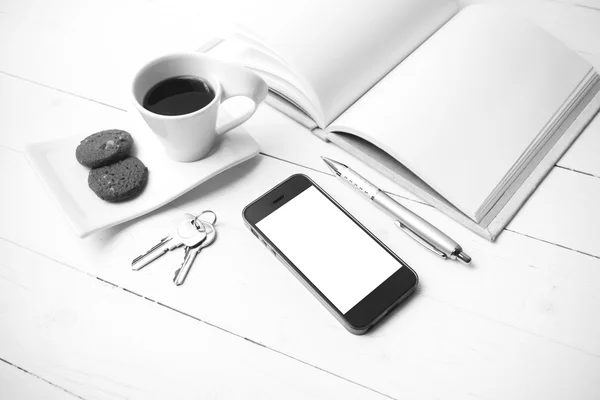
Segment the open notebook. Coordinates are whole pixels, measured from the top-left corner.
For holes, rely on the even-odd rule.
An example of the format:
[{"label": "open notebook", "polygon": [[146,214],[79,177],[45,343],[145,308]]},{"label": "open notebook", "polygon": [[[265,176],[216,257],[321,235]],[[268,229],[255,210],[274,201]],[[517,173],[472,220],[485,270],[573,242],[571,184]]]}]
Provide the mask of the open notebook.
[{"label": "open notebook", "polygon": [[267,82],[271,90],[270,103],[320,136],[347,150],[470,229],[491,240],[496,237],[559,158],[594,115],[600,106],[600,79],[590,64],[538,26],[491,6],[477,5],[458,11],[454,0],[402,0],[371,3],[328,0],[290,4],[285,1],[267,17],[250,17],[243,28],[206,51],[216,57],[238,61],[259,73]]}]

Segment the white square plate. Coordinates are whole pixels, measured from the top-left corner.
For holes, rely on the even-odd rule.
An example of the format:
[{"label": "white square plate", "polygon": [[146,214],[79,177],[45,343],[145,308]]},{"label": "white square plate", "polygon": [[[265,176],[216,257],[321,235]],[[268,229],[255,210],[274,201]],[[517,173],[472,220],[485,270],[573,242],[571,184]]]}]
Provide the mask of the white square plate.
[{"label": "white square plate", "polygon": [[184,163],[170,159],[154,134],[137,113],[129,111],[130,127],[116,127],[131,132],[134,139],[133,155],[137,157],[147,166],[149,173],[147,186],[138,197],[121,203],[112,203],[101,200],[87,185],[89,169],[79,164],[75,157],[75,150],[81,140],[93,132],[47,142],[28,144],[25,149],[26,155],[38,175],[66,218],[80,237],[84,237],[94,232],[120,224],[150,212],[168,203],[223,171],[255,156],[259,151],[258,144],[249,134],[239,128],[221,136],[207,157],[196,162]]}]

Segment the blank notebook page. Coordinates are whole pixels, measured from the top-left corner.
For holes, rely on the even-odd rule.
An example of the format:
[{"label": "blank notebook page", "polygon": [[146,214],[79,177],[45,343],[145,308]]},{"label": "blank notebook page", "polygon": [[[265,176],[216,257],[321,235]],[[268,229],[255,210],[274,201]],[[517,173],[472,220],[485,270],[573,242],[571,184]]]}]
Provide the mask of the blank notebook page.
[{"label": "blank notebook page", "polygon": [[287,1],[274,2],[268,14],[248,13],[242,25],[263,41],[277,54],[295,68],[297,75],[303,77],[315,92],[325,119],[324,124],[329,124],[351,104],[436,30],[456,12],[456,3],[452,0],[389,0],[376,2],[336,0],[306,0],[293,2]]},{"label": "blank notebook page", "polygon": [[592,66],[539,27],[486,6],[470,6],[459,13],[332,124],[328,130],[353,133],[368,140],[387,152],[410,169],[439,193],[474,220],[478,209],[555,113],[559,110]]}]

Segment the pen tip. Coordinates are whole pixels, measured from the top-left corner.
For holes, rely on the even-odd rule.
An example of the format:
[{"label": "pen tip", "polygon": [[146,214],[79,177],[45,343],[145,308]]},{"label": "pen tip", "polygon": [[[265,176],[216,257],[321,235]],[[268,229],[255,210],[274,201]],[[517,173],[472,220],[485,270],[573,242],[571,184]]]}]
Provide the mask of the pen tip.
[{"label": "pen tip", "polygon": [[465,253],[461,251],[456,255],[459,260],[466,264],[469,264],[471,261],[471,257],[469,256]]},{"label": "pen tip", "polygon": [[321,156],[322,159],[327,165],[332,172],[337,173],[337,170],[333,161],[326,157]]}]

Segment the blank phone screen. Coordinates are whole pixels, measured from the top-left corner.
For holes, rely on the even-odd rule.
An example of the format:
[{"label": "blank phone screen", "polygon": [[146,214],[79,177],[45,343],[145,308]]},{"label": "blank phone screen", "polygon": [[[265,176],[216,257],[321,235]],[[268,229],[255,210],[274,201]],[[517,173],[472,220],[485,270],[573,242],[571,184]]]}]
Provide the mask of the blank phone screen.
[{"label": "blank phone screen", "polygon": [[402,265],[318,190],[311,186],[260,221],[256,225],[262,232],[329,300],[341,313],[345,314],[399,269]]}]

